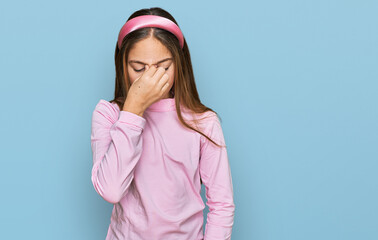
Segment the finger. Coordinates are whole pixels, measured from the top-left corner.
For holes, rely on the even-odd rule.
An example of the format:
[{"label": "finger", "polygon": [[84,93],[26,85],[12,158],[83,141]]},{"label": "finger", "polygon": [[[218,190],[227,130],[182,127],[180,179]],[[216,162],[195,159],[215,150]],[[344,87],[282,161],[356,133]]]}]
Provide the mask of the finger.
[{"label": "finger", "polygon": [[157,70],[155,66],[150,67],[147,65],[145,65],[146,69],[146,71],[144,73],[145,75],[151,77],[149,78],[153,78],[154,75],[156,71]]},{"label": "finger", "polygon": [[166,75],[166,70],[162,67],[158,67],[153,77],[157,83],[158,82],[159,82],[163,76],[165,73]]},{"label": "finger", "polygon": [[166,72],[160,79],[157,84],[158,84],[158,87],[163,88],[166,83],[168,83],[169,77],[169,76]]},{"label": "finger", "polygon": [[138,79],[145,79],[146,77],[147,75],[148,77],[148,70],[150,70],[148,66],[149,65],[144,65],[144,69],[145,69],[141,75],[141,76],[138,77]]},{"label": "finger", "polygon": [[162,86],[161,91],[162,91],[162,95],[163,95],[167,92],[168,92],[171,87],[168,81]]}]

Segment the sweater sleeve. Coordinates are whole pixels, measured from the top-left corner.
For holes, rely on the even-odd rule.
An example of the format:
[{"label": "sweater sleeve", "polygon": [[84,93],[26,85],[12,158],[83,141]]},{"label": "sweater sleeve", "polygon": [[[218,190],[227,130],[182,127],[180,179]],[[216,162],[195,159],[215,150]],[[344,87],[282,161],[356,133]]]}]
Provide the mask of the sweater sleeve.
[{"label": "sweater sleeve", "polygon": [[141,137],[146,121],[143,117],[127,111],[120,111],[108,101],[101,99],[96,106],[92,116],[91,146],[93,155],[93,162],[91,179],[96,192],[105,200],[114,204],[120,201],[127,191],[134,177],[134,169],[139,160],[141,155],[143,142]]},{"label": "sweater sleeve", "polygon": [[[205,233],[204,240],[230,240],[231,238],[232,228],[234,220],[234,215],[235,207],[233,197],[233,188],[231,172],[226,147],[221,148],[215,145],[205,137],[201,135],[200,166],[200,172],[201,178],[206,190],[207,205],[209,208],[209,212],[207,215],[207,222],[205,228]],[[223,132],[218,118],[215,114],[211,117],[211,121],[206,126],[206,130],[204,133],[217,143],[224,146],[225,142]]]}]

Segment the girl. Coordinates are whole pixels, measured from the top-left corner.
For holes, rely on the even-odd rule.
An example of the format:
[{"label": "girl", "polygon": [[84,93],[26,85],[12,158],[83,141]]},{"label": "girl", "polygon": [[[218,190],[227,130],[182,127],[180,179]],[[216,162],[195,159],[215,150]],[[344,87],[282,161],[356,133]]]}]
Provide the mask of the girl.
[{"label": "girl", "polygon": [[[188,46],[176,21],[168,12],[160,8],[151,8],[137,11],[131,15],[120,31],[115,51],[115,64],[116,74],[114,99],[110,101],[100,99],[95,108],[92,117],[91,145],[93,153],[92,183],[97,193],[105,200],[114,204],[106,239],[143,240],[219,240],[230,239],[234,220],[233,188],[230,168],[222,128],[216,112],[201,103],[196,88]],[[209,208],[205,233],[203,233],[203,211],[205,207],[200,194],[202,182],[205,186],[207,202]]]}]

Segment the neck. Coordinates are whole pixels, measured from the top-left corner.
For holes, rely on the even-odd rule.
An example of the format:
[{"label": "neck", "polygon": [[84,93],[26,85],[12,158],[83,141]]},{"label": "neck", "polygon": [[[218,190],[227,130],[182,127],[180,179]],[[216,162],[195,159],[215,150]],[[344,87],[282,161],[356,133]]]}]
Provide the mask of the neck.
[{"label": "neck", "polygon": [[146,110],[147,111],[160,111],[158,112],[172,111],[176,109],[175,106],[175,99],[174,97],[170,98],[169,97],[165,98],[162,98],[155,102],[150,105]]}]

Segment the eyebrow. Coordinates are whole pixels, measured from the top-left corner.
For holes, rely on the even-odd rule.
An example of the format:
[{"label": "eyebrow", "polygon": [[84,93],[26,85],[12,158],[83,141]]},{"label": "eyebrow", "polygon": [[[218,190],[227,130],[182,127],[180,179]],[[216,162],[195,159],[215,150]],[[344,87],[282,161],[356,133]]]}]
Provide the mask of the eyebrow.
[{"label": "eyebrow", "polygon": [[[145,65],[149,65],[145,63],[137,60],[130,60],[129,63],[137,63]],[[154,65],[170,60],[174,60],[171,58],[167,58],[163,59],[154,64],[152,65]]]}]

